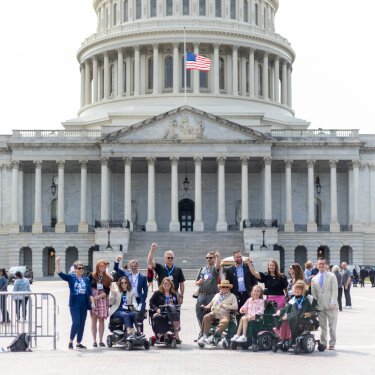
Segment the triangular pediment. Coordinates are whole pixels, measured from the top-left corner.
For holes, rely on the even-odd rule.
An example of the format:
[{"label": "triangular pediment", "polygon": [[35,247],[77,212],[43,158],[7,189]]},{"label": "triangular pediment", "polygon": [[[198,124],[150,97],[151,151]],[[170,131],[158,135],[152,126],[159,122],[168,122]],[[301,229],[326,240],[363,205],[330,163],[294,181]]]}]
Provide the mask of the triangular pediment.
[{"label": "triangular pediment", "polygon": [[111,143],[117,143],[133,141],[180,141],[191,142],[214,141],[218,142],[223,141],[233,142],[238,141],[245,141],[268,142],[271,138],[262,133],[247,127],[240,125],[189,106],[184,106],[151,118],[136,124],[108,134],[101,139],[102,142]]}]

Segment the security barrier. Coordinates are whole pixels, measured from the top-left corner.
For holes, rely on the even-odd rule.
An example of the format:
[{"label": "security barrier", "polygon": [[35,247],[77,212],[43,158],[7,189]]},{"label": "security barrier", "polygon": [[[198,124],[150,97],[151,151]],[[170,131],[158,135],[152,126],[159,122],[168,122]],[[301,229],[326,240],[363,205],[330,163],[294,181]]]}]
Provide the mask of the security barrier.
[{"label": "security barrier", "polygon": [[30,344],[34,343],[36,347],[38,338],[53,338],[54,349],[56,350],[57,333],[56,330],[56,319],[57,309],[55,297],[51,293],[13,292],[0,292],[0,314],[1,318],[0,329],[0,338],[5,337],[15,337],[21,333],[25,333],[31,337]]}]

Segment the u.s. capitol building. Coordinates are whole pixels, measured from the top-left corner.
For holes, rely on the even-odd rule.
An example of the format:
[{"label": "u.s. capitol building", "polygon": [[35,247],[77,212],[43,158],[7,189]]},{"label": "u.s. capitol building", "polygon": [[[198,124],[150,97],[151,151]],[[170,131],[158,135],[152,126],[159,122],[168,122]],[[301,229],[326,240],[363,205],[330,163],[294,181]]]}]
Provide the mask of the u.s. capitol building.
[{"label": "u.s. capitol building", "polygon": [[[63,127],[52,130],[13,130],[12,135],[1,135],[0,265],[6,267],[21,264],[31,265],[37,277],[55,273],[54,258],[59,255],[67,268],[77,258],[89,264],[102,256],[112,261],[110,246],[114,255],[123,252],[125,258],[139,257],[144,265],[151,240],[159,243],[161,249],[173,248],[176,254],[176,263],[186,268],[193,268],[198,258],[201,263],[207,251],[218,248],[225,256],[238,247],[245,253],[262,249],[279,251],[282,268],[294,261],[302,263],[322,253],[332,265],[344,260],[351,264],[375,264],[375,136],[362,134],[357,130],[325,129],[311,130],[307,121],[295,117],[292,105],[292,69],[295,53],[287,39],[276,33],[275,22],[279,2],[274,0],[94,0],[93,5],[97,18],[97,31],[83,42],[77,53],[81,74],[81,105],[76,118],[63,122]],[[211,59],[211,72],[188,70],[186,78],[186,100],[184,66],[184,28],[188,51]]]}]

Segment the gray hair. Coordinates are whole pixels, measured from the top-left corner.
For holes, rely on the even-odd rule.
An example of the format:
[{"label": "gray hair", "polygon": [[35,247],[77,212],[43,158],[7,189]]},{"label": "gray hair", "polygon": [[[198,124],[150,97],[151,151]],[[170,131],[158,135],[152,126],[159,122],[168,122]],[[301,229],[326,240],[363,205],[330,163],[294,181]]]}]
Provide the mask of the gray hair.
[{"label": "gray hair", "polygon": [[172,250],[168,250],[164,253],[164,257],[167,257],[168,254],[172,254],[172,256],[174,256],[174,252]]},{"label": "gray hair", "polygon": [[77,260],[73,263],[73,265],[75,269],[80,265],[80,266],[84,266],[84,265],[81,261]]},{"label": "gray hair", "polygon": [[339,272],[340,272],[340,267],[338,265],[334,265],[332,268],[332,273]]},{"label": "gray hair", "polygon": [[139,264],[137,260],[134,259],[132,260],[129,261],[129,266],[130,268],[132,263],[136,263],[138,267],[139,265]]},{"label": "gray hair", "polygon": [[342,265],[347,265],[347,263],[346,262],[342,262]]}]

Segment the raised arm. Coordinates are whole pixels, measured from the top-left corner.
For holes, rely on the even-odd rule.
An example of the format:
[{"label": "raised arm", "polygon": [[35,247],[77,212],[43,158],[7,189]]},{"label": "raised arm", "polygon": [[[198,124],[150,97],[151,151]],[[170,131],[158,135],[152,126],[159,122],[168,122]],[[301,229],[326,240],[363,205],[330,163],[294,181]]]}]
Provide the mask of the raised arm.
[{"label": "raised arm", "polygon": [[151,246],[150,252],[149,253],[148,258],[147,260],[150,265],[155,269],[156,265],[156,263],[153,258],[154,258],[154,253],[157,247],[157,244],[155,243],[154,242]]},{"label": "raised arm", "polygon": [[216,250],[215,254],[216,262],[215,266],[218,271],[220,268],[221,261],[220,256],[220,254],[218,250]]},{"label": "raised arm", "polygon": [[250,257],[249,256],[246,260],[246,261],[249,266],[250,271],[253,276],[259,280],[261,280],[261,276],[259,272],[257,272],[253,266],[252,262],[252,258]]},{"label": "raised arm", "polygon": [[61,261],[61,257],[60,256],[56,258],[56,262],[57,270],[59,277],[65,281],[69,281],[69,275],[63,273],[61,269],[60,262]]}]

